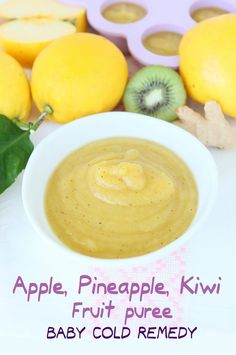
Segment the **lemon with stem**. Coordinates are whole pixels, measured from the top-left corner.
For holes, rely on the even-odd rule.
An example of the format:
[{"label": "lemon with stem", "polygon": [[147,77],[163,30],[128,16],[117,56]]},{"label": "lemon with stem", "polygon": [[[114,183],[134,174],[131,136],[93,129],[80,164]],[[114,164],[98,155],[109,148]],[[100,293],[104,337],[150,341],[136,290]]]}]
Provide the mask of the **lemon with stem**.
[{"label": "lemon with stem", "polygon": [[32,95],[37,106],[40,111],[44,111],[45,105],[51,108],[52,112],[48,119],[61,123],[65,123],[84,116],[88,115],[112,110],[119,102],[123,94],[126,84],[128,76],[128,67],[124,56],[118,48],[109,40],[101,36],[88,33],[76,33],[57,40],[52,43],[41,52],[35,61],[32,70],[31,83]]}]

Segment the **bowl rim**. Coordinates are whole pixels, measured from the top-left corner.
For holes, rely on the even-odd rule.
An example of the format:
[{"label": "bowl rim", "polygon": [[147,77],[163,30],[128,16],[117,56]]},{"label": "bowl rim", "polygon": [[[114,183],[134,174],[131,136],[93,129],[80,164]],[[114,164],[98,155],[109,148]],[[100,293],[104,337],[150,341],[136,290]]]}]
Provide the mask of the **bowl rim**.
[{"label": "bowl rim", "polygon": [[[120,111],[111,111],[113,112],[108,112],[90,115],[79,119],[77,119],[58,128],[40,141],[36,146],[32,154],[29,159],[23,175],[22,188],[22,196],[23,206],[28,219],[36,232],[38,234],[52,246],[57,246],[58,251],[75,258],[86,265],[100,265],[112,267],[122,267],[125,265],[134,265],[146,263],[164,257],[187,242],[201,227],[205,223],[213,208],[218,192],[218,174],[217,167],[212,155],[209,151],[195,136],[179,127],[162,120],[139,114]],[[40,153],[40,151],[46,147],[61,134],[64,130],[71,130],[82,122],[84,123],[93,120],[99,124],[99,116],[105,118],[112,120],[111,116],[117,116],[122,117],[121,122],[123,118],[132,117],[136,120],[155,121],[160,125],[167,126],[172,130],[176,130],[176,132],[181,132],[182,136],[190,137],[194,144],[199,146],[207,157],[209,163],[207,167],[211,173],[211,188],[208,194],[206,207],[203,214],[198,221],[193,220],[191,224],[184,233],[175,240],[160,249],[142,255],[126,258],[111,258],[107,259],[84,255],[71,249],[62,243],[53,231],[55,238],[55,240],[48,236],[40,225],[33,216],[30,210],[28,202],[29,192],[28,185],[28,181],[31,177],[31,165]],[[78,148],[83,146],[85,144],[78,144]],[[183,159],[180,154],[176,153],[183,161]],[[107,139],[115,136],[108,135]],[[96,140],[91,139],[87,144]],[[135,131],[133,137],[136,138]],[[145,137],[143,139],[149,139]],[[71,153],[67,153],[67,156]],[[167,148],[171,150],[168,146]]]}]

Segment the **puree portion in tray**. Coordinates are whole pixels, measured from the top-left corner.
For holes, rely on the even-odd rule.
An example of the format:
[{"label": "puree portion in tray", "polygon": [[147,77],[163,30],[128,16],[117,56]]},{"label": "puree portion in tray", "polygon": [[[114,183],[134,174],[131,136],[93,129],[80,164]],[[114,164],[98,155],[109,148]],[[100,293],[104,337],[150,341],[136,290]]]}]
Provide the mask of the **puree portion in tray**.
[{"label": "puree portion in tray", "polygon": [[190,170],[184,162],[170,150],[154,142],[136,138],[112,138],[95,141],[80,148],[64,159],[56,169],[49,180],[45,197],[45,207],[48,220],[52,228],[60,240],[71,249],[86,255],[102,258],[125,258],[143,255],[161,248],[179,237],[190,225],[196,213],[198,202],[198,193],[195,181]]},{"label": "puree portion in tray", "polygon": [[141,6],[137,4],[125,2],[119,2],[110,5],[104,9],[102,13],[103,17],[107,19],[109,21],[115,23],[123,24],[132,23],[142,19],[146,14],[147,13],[145,9]]},{"label": "puree portion in tray", "polygon": [[160,31],[162,32],[158,32],[152,33],[145,38],[144,37],[143,43],[146,49],[154,53],[161,55],[167,56],[171,56],[178,55],[178,51],[180,42],[181,42],[182,36],[180,33],[169,31]]}]

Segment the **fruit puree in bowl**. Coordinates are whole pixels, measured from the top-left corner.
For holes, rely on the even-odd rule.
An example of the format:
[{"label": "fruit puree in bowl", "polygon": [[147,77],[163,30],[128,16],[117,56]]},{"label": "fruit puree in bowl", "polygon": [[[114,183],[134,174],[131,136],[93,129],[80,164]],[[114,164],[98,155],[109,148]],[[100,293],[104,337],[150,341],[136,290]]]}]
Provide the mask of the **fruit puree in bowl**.
[{"label": "fruit puree in bowl", "polygon": [[46,190],[45,203],[47,218],[55,233],[63,243],[74,250],[83,254],[101,258],[127,258],[145,254],[161,248],[181,236],[191,223],[196,213],[198,202],[198,193],[196,184],[191,172],[185,163],[175,154],[163,146],[151,141],[134,138],[111,138],[91,143],[80,148],[63,160],[53,173]]},{"label": "fruit puree in bowl", "polygon": [[[138,263],[162,256],[179,246],[191,237],[197,237],[196,232],[207,218],[213,206],[217,190],[217,170],[210,153],[197,139],[187,132],[166,122],[143,115],[124,112],[108,112],[87,117],[65,125],[48,136],[36,147],[29,160],[24,174],[22,192],[24,208],[31,223],[38,233],[53,245],[87,263],[118,265],[120,263]],[[64,232],[61,228],[67,229],[68,235],[64,236]],[[40,163],[41,174],[37,174]]]}]

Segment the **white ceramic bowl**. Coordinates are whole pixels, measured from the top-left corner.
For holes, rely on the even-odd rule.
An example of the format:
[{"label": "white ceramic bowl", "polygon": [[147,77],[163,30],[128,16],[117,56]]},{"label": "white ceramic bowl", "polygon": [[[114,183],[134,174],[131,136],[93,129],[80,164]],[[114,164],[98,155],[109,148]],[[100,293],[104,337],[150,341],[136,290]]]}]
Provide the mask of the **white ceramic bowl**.
[{"label": "white ceramic bowl", "polygon": [[[118,112],[109,112],[90,116],[74,121],[61,127],[47,137],[36,147],[29,160],[24,174],[22,191],[24,208],[29,219],[35,229],[39,234],[53,243],[57,247],[63,248],[64,252],[74,254],[79,260],[91,263],[112,265],[117,264],[123,265],[128,262],[139,262],[148,261],[152,258],[160,257],[179,246],[191,237],[196,236],[196,232],[201,225],[205,222],[211,210],[214,203],[217,191],[218,181],[218,176],[216,166],[212,157],[208,150],[192,135],[172,124],[156,119],[145,116],[132,113]],[[112,137],[133,137],[147,139],[162,144],[174,152],[185,161],[191,170],[194,176],[198,187],[199,197],[199,203],[196,215],[191,225],[184,234],[174,241],[161,249],[145,255],[126,259],[101,259],[85,256],[68,249],[56,236],[48,223],[45,212],[44,205],[44,199],[45,189],[50,176],[59,163],[73,151],[82,146],[93,141]]]}]

